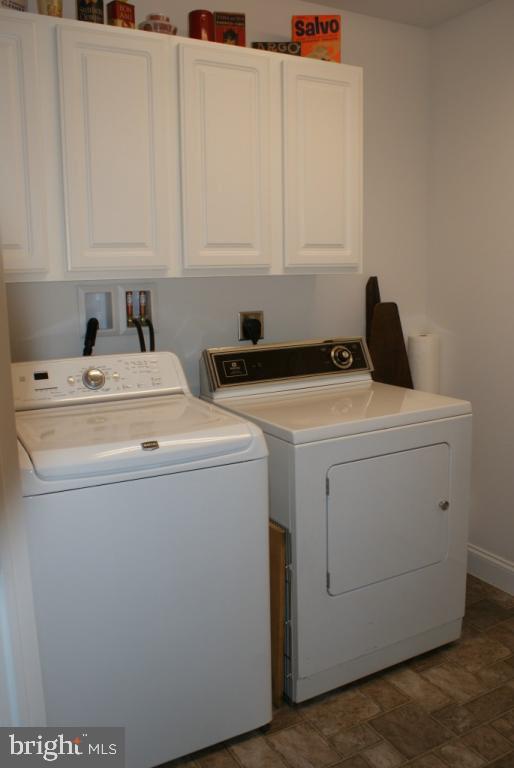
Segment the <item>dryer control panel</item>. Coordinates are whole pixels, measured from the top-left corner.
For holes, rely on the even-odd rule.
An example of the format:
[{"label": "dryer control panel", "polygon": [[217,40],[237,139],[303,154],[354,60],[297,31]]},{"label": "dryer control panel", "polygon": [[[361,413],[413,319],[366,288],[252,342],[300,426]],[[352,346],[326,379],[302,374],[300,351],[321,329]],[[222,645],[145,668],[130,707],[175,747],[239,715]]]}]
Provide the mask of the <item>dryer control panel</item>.
[{"label": "dryer control panel", "polygon": [[311,377],[362,373],[372,371],[372,366],[367,348],[362,338],[338,338],[334,339],[306,341],[284,344],[256,345],[252,347],[212,348],[204,351],[204,364],[208,372],[211,390],[238,385],[254,385],[259,383],[289,380]]}]

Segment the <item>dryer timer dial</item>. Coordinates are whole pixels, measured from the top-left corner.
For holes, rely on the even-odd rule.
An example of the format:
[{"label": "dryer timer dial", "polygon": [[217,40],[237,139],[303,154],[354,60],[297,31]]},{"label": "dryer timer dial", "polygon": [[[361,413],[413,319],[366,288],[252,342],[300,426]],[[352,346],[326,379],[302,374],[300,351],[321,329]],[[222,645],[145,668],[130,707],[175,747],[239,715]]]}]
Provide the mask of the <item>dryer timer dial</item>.
[{"label": "dryer timer dial", "polygon": [[347,369],[351,367],[353,363],[353,356],[351,351],[346,347],[341,345],[337,345],[332,348],[331,353],[332,361],[338,368],[343,369]]},{"label": "dryer timer dial", "polygon": [[84,373],[82,378],[84,384],[88,389],[95,390],[101,389],[105,383],[105,374],[100,369],[96,368],[88,368]]}]

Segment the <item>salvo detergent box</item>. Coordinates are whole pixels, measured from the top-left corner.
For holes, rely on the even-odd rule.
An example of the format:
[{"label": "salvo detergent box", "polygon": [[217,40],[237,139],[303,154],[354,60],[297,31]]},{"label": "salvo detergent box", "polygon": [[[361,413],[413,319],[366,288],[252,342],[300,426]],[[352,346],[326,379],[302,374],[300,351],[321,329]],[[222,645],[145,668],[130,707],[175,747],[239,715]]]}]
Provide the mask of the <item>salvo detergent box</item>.
[{"label": "salvo detergent box", "polygon": [[341,62],[341,42],[342,32],[341,17],[337,15],[294,15],[292,19],[292,41],[301,43],[301,55],[308,57],[337,62]]}]

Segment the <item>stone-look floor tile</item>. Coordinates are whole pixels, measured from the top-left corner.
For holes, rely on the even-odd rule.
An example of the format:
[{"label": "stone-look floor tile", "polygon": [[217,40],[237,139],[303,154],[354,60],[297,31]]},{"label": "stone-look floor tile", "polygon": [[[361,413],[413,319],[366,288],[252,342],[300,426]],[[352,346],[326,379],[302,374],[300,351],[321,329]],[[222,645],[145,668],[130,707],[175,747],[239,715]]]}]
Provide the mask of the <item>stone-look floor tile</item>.
[{"label": "stone-look floor tile", "polygon": [[347,757],[356,753],[367,747],[376,744],[380,739],[377,733],[367,725],[363,724],[354,727],[350,729],[343,729],[336,733],[330,738],[330,742],[341,756]]},{"label": "stone-look floor tile", "polygon": [[511,681],[514,677],[514,664],[509,663],[510,659],[506,659],[489,667],[485,667],[475,673],[475,675],[485,689],[491,689],[499,686],[506,682]]},{"label": "stone-look floor tile", "polygon": [[446,764],[440,758],[433,754],[429,754],[421,757],[408,764],[408,768],[446,768]]},{"label": "stone-look floor tile", "polygon": [[464,703],[470,699],[478,696],[486,691],[484,685],[480,683],[476,676],[456,665],[446,664],[432,667],[419,673],[427,680],[438,687],[452,699],[460,703]]},{"label": "stone-look floor tile", "polygon": [[397,688],[389,683],[382,677],[377,677],[369,680],[360,686],[360,690],[372,699],[373,702],[379,707],[380,711],[385,712],[397,707],[409,701],[408,697]]},{"label": "stone-look floor tile", "polygon": [[196,757],[195,760],[201,768],[233,768],[238,765],[236,761],[229,753],[225,747],[211,751]]},{"label": "stone-look floor tile", "polygon": [[443,745],[437,752],[447,764],[453,768],[480,768],[486,764],[484,758],[480,756],[460,742]]},{"label": "stone-look floor tile", "polygon": [[487,760],[492,760],[512,750],[512,744],[505,738],[494,728],[489,725],[485,725],[474,729],[462,738],[462,742],[473,749]]},{"label": "stone-look floor tile", "polygon": [[514,768],[514,752],[512,752],[507,755],[499,759],[493,763],[489,763],[489,768]]},{"label": "stone-look floor tile", "polygon": [[292,768],[321,768],[335,763],[341,758],[320,735],[309,725],[305,723],[278,732],[266,737],[271,746],[279,753]]},{"label": "stone-look floor tile", "polygon": [[363,756],[372,768],[396,768],[405,762],[405,758],[392,746],[386,742],[381,742],[375,746],[365,749],[362,754]]},{"label": "stone-look floor tile", "polygon": [[468,620],[466,616],[464,616],[462,622],[461,634],[460,641],[474,637],[480,634],[482,630],[479,629]]},{"label": "stone-look floor tile", "polygon": [[264,733],[271,733],[301,722],[303,718],[298,708],[284,703],[281,707],[273,711],[273,717],[272,721],[266,729]]},{"label": "stone-look floor tile", "polygon": [[429,711],[439,709],[451,703],[452,699],[447,696],[443,691],[421,676],[421,674],[407,667],[400,667],[387,675],[387,680],[402,691],[406,695]]},{"label": "stone-look floor tile", "polygon": [[511,653],[514,653],[514,623],[510,621],[496,625],[487,631],[487,636],[493,638],[510,649]]},{"label": "stone-look floor tile", "polygon": [[475,724],[471,715],[464,705],[454,704],[437,711],[431,713],[434,718],[457,734],[463,734],[470,730]]},{"label": "stone-look floor tile", "polygon": [[455,648],[459,645],[461,641],[456,641],[455,643],[449,644],[438,649],[425,653],[406,662],[406,666],[414,669],[419,672],[430,667],[453,661]]},{"label": "stone-look floor tile", "polygon": [[244,768],[285,768],[285,764],[279,755],[272,749],[263,736],[253,736],[255,737],[240,741],[230,746],[229,750]]},{"label": "stone-look floor tile", "polygon": [[484,599],[468,607],[466,611],[466,619],[478,629],[484,630],[510,618],[512,615],[512,609],[510,610],[505,608],[497,602],[488,599]]},{"label": "stone-look floor tile", "polygon": [[494,601],[501,605],[505,608],[509,610],[514,609],[514,596],[502,591],[496,587],[490,586],[489,588],[490,590],[487,596],[487,598]]},{"label": "stone-look floor tile", "polygon": [[303,717],[311,722],[326,736],[332,736],[343,728],[349,728],[370,719],[381,711],[379,707],[368,697],[356,690],[346,690],[301,709]]},{"label": "stone-look floor tile", "polygon": [[361,756],[357,755],[353,757],[343,761],[343,762],[337,764],[337,768],[369,768],[369,765]]},{"label": "stone-look floor tile", "polygon": [[514,710],[506,713],[499,719],[493,721],[492,724],[496,730],[500,732],[504,736],[511,742],[514,744]]},{"label": "stone-look floor tile", "polygon": [[487,597],[490,593],[490,586],[469,574],[468,573],[466,585],[466,605],[471,605]]},{"label": "stone-look floor tile", "polygon": [[408,704],[376,718],[372,721],[373,728],[392,744],[401,754],[408,758],[412,758],[441,745],[450,739],[452,735],[443,725],[435,722],[424,709],[414,704]]},{"label": "stone-look floor tile", "polygon": [[514,688],[507,684],[496,689],[468,703],[465,707],[471,715],[475,725],[479,725],[501,715],[514,707]]},{"label": "stone-look floor tile", "polygon": [[483,600],[491,594],[492,587],[474,576],[468,573],[468,576],[466,580],[466,605],[473,605],[473,603],[478,603],[479,600]]},{"label": "stone-look floor tile", "polygon": [[433,713],[434,718],[460,735],[499,716],[514,707],[514,689],[509,684],[495,689],[464,705],[453,705]]},{"label": "stone-look floor tile", "polygon": [[511,655],[510,649],[503,645],[493,638],[480,634],[475,637],[467,638],[460,642],[454,644],[448,652],[447,658],[450,662],[454,662],[465,668],[467,671],[474,672],[504,659]]}]

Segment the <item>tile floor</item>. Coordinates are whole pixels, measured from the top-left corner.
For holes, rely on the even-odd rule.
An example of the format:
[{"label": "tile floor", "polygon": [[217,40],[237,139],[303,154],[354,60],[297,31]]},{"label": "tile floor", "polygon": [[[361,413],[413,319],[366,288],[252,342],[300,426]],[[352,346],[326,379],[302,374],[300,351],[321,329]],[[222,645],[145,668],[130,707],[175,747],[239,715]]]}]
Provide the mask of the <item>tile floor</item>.
[{"label": "tile floor", "polygon": [[467,595],[467,610],[462,638],[457,642],[297,706],[284,705],[275,712],[272,724],[266,732],[256,731],[186,758],[168,763],[161,768],[326,768],[395,768],[399,766],[413,768],[514,768],[514,597],[469,576]]}]

